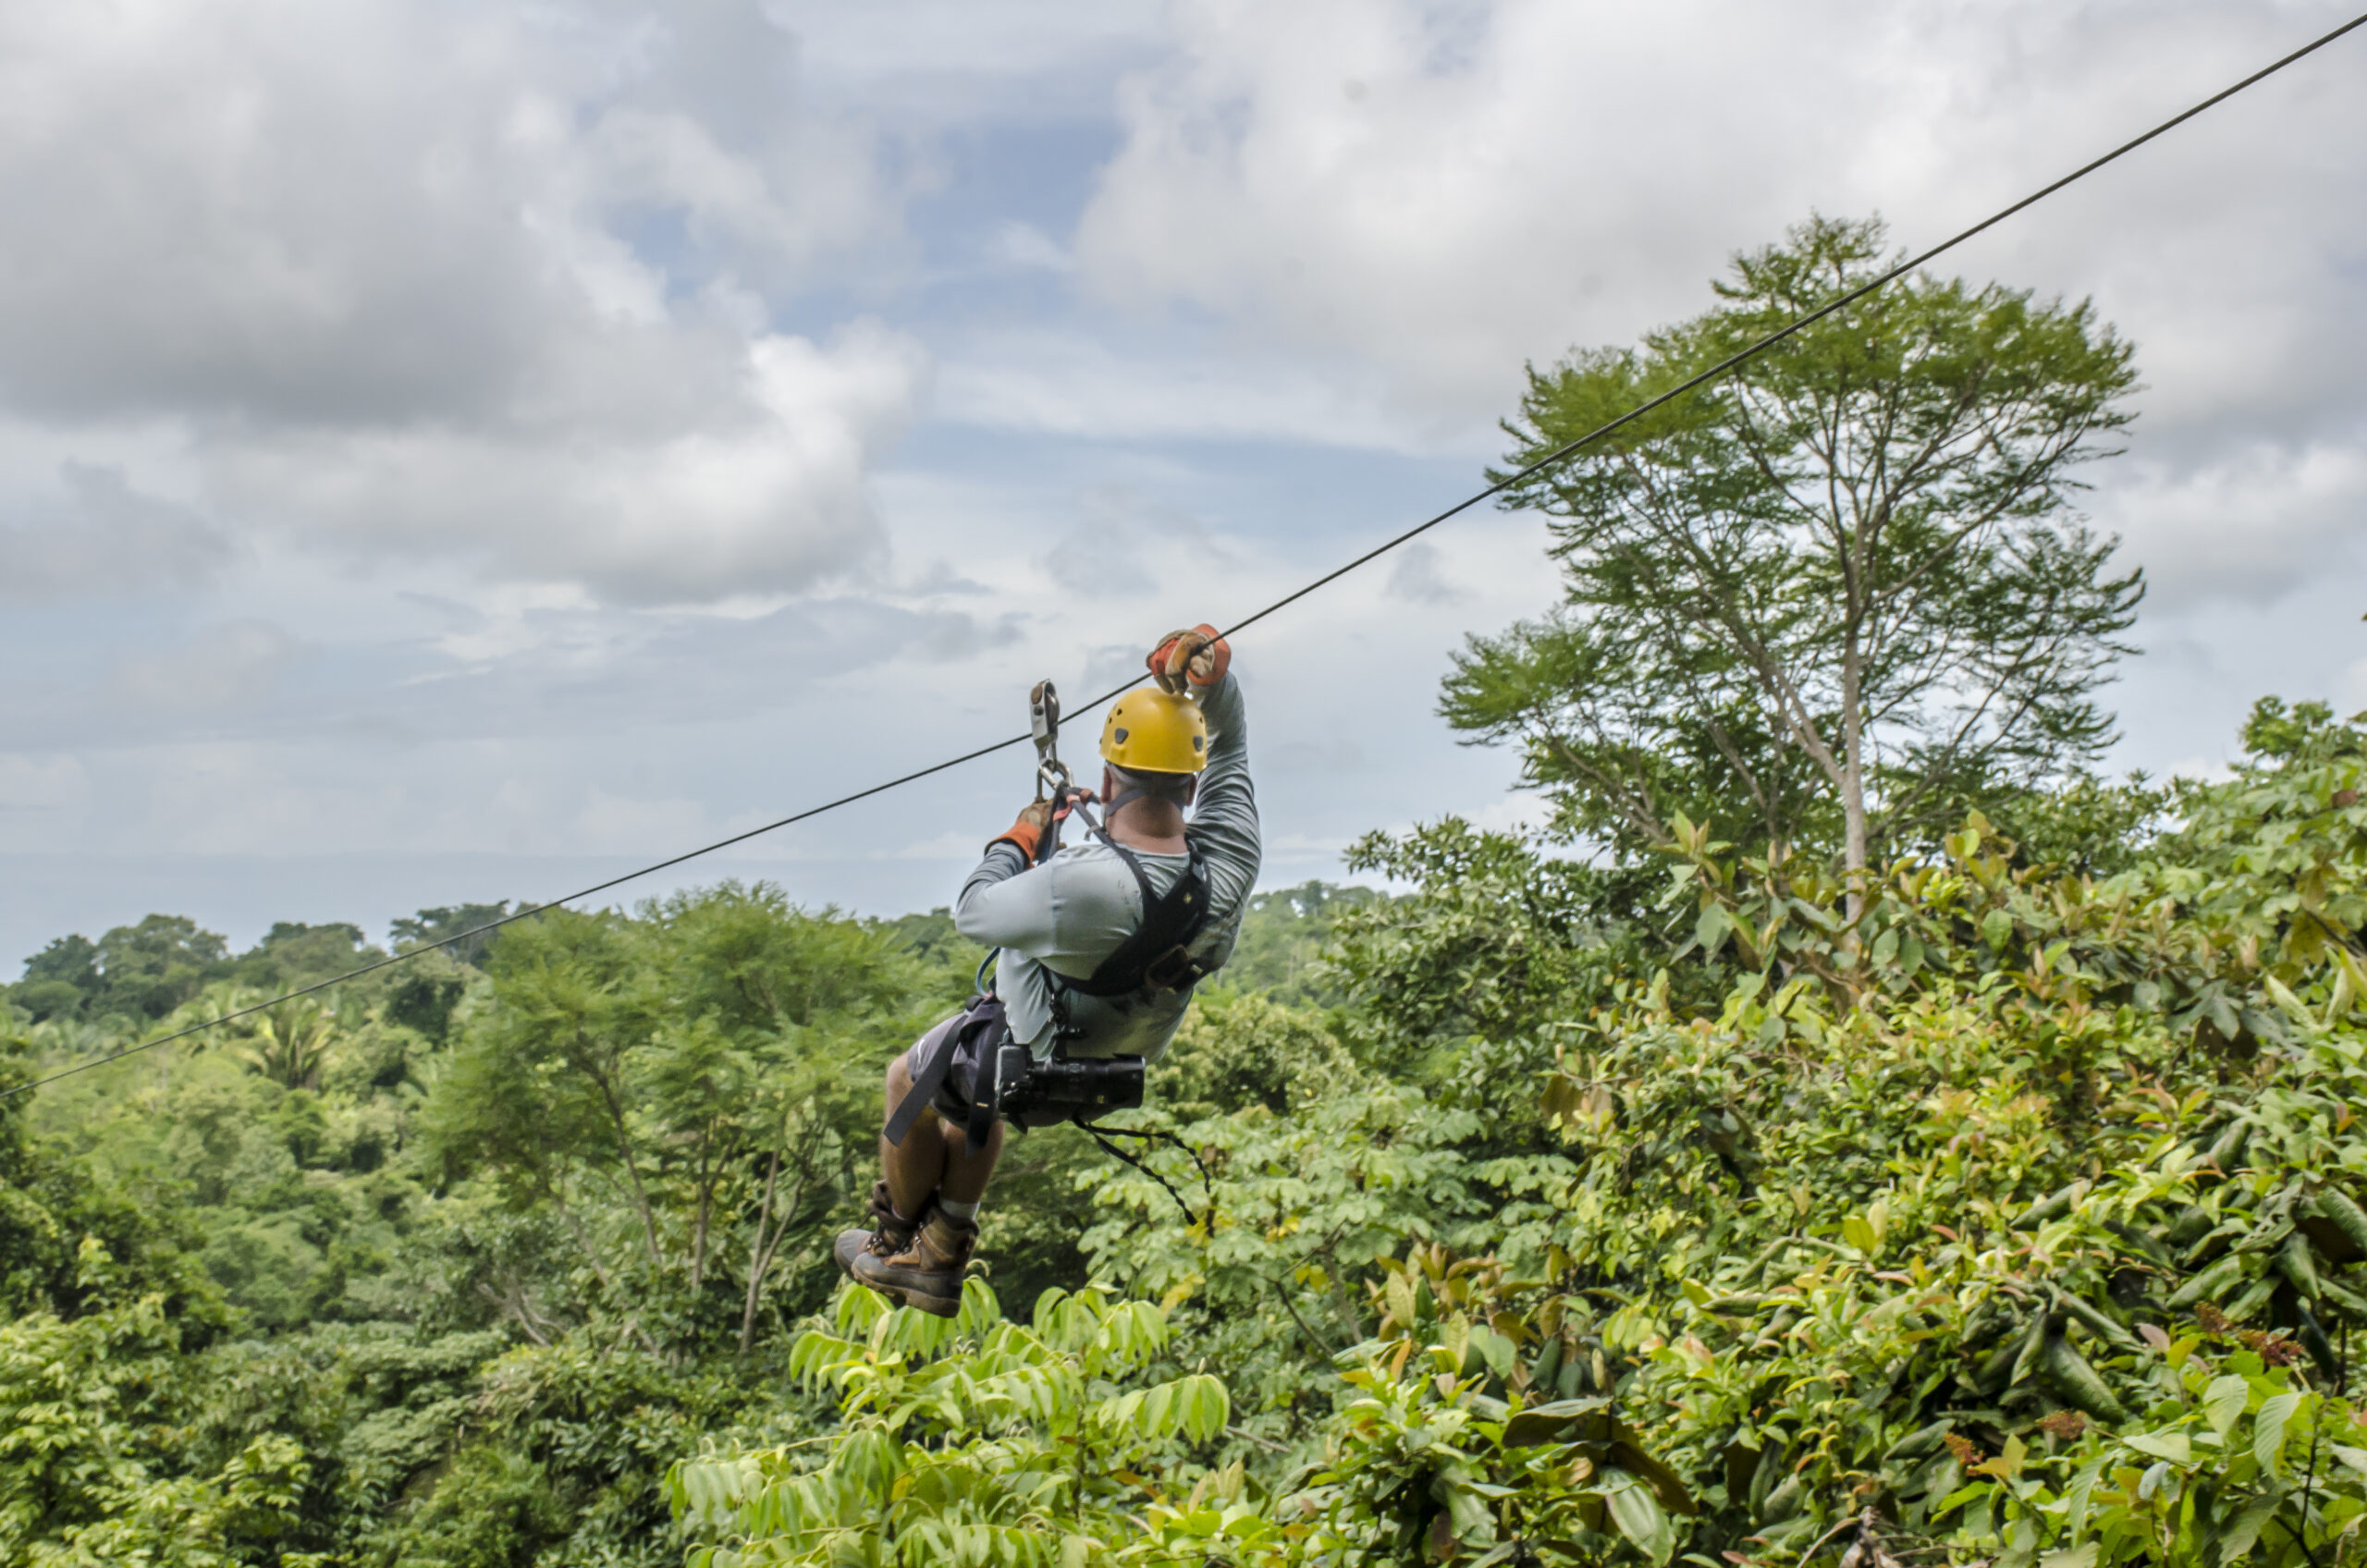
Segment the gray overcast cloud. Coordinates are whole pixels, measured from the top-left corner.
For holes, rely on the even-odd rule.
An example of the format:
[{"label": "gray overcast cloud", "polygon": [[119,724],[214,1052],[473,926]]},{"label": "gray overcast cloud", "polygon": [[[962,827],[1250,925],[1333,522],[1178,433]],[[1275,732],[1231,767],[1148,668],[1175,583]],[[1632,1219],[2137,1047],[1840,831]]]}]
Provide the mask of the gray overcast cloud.
[{"label": "gray overcast cloud", "polygon": [[[275,918],[384,920],[421,901],[546,894],[1010,732],[1034,678],[1085,683],[1168,625],[1236,615],[1476,487],[1523,368],[1699,310],[1726,257],[1815,211],[1884,214],[1903,245],[1946,234],[2342,19],[2327,4],[2000,0],[1985,6],[1691,0],[1644,7],[1565,0],[905,4],[193,0],[35,4],[0,11],[0,956],[169,907],[250,938]],[[2089,508],[2154,582],[2120,696],[2127,766],[2210,767],[2263,692],[2367,706],[2361,548],[2367,530],[2367,39],[2353,37],[1965,248],[1948,269],[2094,301],[2136,343],[2146,388],[2127,456],[2094,469]],[[1429,712],[1447,649],[1548,603],[1553,586],[1529,519],[1470,516],[1244,638],[1277,882],[1331,874],[1348,838],[1448,811],[1516,820],[1508,758],[1456,747]],[[773,874],[798,898],[889,912],[946,900],[967,855],[1027,790],[1024,766],[989,764],[679,875]]]}]

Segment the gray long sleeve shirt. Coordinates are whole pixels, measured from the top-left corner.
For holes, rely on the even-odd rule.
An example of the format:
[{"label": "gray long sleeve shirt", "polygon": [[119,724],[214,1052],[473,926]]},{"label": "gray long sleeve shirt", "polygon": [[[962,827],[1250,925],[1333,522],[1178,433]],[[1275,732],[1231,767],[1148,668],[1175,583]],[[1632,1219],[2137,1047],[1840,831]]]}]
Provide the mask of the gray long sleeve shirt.
[{"label": "gray long sleeve shirt", "polygon": [[[1097,839],[1065,846],[1046,864],[1030,868],[1015,845],[998,841],[965,881],[956,903],[955,925],[964,937],[999,948],[996,983],[1014,1040],[1028,1046],[1039,1060],[1049,1055],[1055,1035],[1056,996],[1046,971],[1085,979],[1138,927],[1144,915],[1142,889],[1122,859]],[[1261,862],[1259,822],[1248,771],[1243,702],[1236,680],[1229,674],[1220,683],[1194,691],[1210,731],[1209,762],[1201,778],[1187,836],[1201,856],[1210,895],[1208,915],[1188,950],[1210,970],[1228,960]],[[1189,1005],[1189,988],[1110,998],[1067,994],[1068,1019],[1081,1034],[1067,1047],[1075,1058],[1136,1054],[1151,1060],[1162,1054]],[[1186,871],[1186,855],[1135,852],[1153,888],[1162,897]]]}]

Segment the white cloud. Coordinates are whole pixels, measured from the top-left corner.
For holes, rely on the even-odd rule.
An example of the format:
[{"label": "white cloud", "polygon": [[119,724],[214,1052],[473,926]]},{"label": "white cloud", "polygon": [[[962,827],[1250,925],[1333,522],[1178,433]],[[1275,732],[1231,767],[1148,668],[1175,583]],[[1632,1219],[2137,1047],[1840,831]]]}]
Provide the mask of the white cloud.
[{"label": "white cloud", "polygon": [[1384,402],[1370,371],[1307,357],[1162,341],[1122,343],[1073,331],[1024,329],[978,333],[949,354],[940,374],[936,410],[948,419],[986,428],[1092,439],[1244,439],[1268,443],[1308,441],[1348,447],[1428,449],[1459,442],[1467,446],[1474,427],[1449,424]]},{"label": "white cloud", "polygon": [[2336,686],[2336,702],[2340,712],[2348,715],[2367,711],[2367,657],[2351,661],[2342,672]]},{"label": "white cloud", "polygon": [[1116,67],[1148,57],[1159,48],[1162,0],[1098,0],[1087,6],[1070,0],[901,0],[895,6],[848,5],[841,0],[767,0],[766,10],[803,40],[813,71],[844,95],[926,124],[961,124],[1101,114],[1106,105],[1109,75]]},{"label": "white cloud", "polygon": [[82,827],[89,802],[90,782],[87,769],[80,758],[69,755],[0,752],[0,850],[54,851],[70,848]]},{"label": "white cloud", "polygon": [[978,834],[959,829],[948,829],[930,838],[910,841],[895,848],[874,851],[875,855],[889,858],[940,862],[958,865],[965,871],[977,861],[982,845]]},{"label": "white cloud", "polygon": [[[1346,354],[1381,368],[1404,402],[1465,418],[1501,413],[1524,355],[1557,352],[1580,333],[1638,324],[1699,290],[1702,263],[1794,217],[1778,175],[1787,159],[1829,153],[1838,135],[1800,137],[1827,114],[1826,104],[1753,94],[1754,135],[1730,138],[1725,117],[1746,110],[1726,90],[1743,74],[1777,73],[1802,52],[1793,35],[1818,31],[1814,17],[1754,6],[1580,6],[1534,0],[1485,7],[1327,0],[1290,6],[1199,0],[1174,7],[1175,49],[1159,65],[1126,80],[1118,102],[1127,135],[1078,231],[1078,251],[1089,280],[1109,299],[1137,303],[1182,302],[1318,352]],[[1670,177],[1714,149],[1715,174]]]},{"label": "white cloud", "polygon": [[581,851],[633,853],[653,843],[693,844],[711,835],[702,802],[681,798],[645,800],[625,797],[594,787],[571,823],[568,840]]},{"label": "white cloud", "polygon": [[997,231],[988,254],[1008,266],[1064,275],[1074,271],[1074,256],[1062,245],[1034,226],[1015,219],[1006,221]]},{"label": "white cloud", "polygon": [[1473,595],[1446,573],[1444,552],[1426,540],[1417,540],[1397,548],[1385,590],[1390,596],[1413,603],[1438,606],[1451,605],[1469,599]]},{"label": "white cloud", "polygon": [[0,599],[31,601],[190,587],[211,580],[232,555],[230,544],[210,521],[191,508],[134,490],[119,467],[68,460],[57,466],[58,490],[27,496],[0,514]]},{"label": "white cloud", "polygon": [[2330,573],[2358,573],[2367,538],[2367,442],[2285,444],[2263,441],[2210,457],[2199,464],[2163,459],[2125,459],[2098,508],[2100,522],[2124,535],[2126,556],[2149,568],[2149,610],[2155,615],[2179,613],[2209,601],[2233,599],[2257,606],[2275,600],[2300,579]]},{"label": "white cloud", "polygon": [[866,474],[924,394],[926,356],[910,337],[858,321],[822,344],[769,325],[791,293],[893,261],[901,194],[861,119],[807,104],[795,74],[795,43],[748,0],[709,0],[649,13],[623,4],[310,6],[285,0],[10,6],[0,22],[0,410],[49,425],[54,453],[69,459],[128,420],[161,419],[177,428],[217,528],[268,527],[337,550],[457,553],[496,576],[587,582],[606,596],[644,601],[806,587],[877,548]]},{"label": "white cloud", "polygon": [[118,661],[108,682],[109,695],[125,706],[184,716],[247,704],[273,691],[301,650],[283,629],[262,620],[239,620],[213,628],[182,645],[156,653],[126,656]]},{"label": "white cloud", "polygon": [[805,587],[863,563],[881,545],[867,481],[872,462],[901,429],[927,376],[925,355],[910,338],[861,322],[826,349],[802,337],[763,336],[746,346],[736,387],[716,389],[695,421],[672,429],[609,429],[608,410],[580,407],[538,431],[411,427],[354,432],[292,429],[217,451],[209,468],[225,504],[266,523],[350,547],[403,554],[429,547],[483,562],[497,575],[586,582],[614,602],[666,603]]},{"label": "white cloud", "polygon": [[1055,584],[1079,598],[1110,598],[1142,593],[1168,574],[1168,564],[1181,554],[1225,565],[1232,557],[1196,519],[1174,508],[1156,502],[1125,486],[1092,486],[1080,498],[1081,521],[1055,544],[1038,563]]}]

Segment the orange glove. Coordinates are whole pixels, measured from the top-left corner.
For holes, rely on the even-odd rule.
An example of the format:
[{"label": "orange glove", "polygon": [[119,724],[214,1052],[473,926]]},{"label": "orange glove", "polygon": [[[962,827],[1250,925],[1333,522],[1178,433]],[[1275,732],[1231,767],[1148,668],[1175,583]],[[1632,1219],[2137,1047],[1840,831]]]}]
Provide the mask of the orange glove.
[{"label": "orange glove", "polygon": [[1034,864],[1040,838],[1052,820],[1053,802],[1039,800],[1031,802],[1020,812],[1012,827],[988,842],[986,848],[989,851],[997,843],[1009,842],[1019,848],[1029,864]]},{"label": "orange glove", "polygon": [[1185,684],[1205,687],[1220,682],[1229,668],[1230,648],[1212,625],[1202,623],[1195,628],[1170,632],[1159,641],[1147,659],[1147,666],[1164,690],[1180,692]]}]

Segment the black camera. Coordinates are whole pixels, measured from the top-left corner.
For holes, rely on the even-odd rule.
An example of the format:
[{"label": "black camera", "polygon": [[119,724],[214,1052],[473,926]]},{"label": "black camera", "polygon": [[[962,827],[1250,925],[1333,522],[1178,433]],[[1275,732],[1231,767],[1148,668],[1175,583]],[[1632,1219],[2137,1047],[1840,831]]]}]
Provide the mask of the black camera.
[{"label": "black camera", "polygon": [[1005,1043],[997,1052],[994,1075],[995,1105],[1003,1119],[1024,1129],[1073,1121],[1090,1121],[1112,1111],[1139,1108],[1144,1100],[1146,1059],[1136,1056],[1073,1060],[1058,1053],[1043,1062],[1036,1062],[1024,1047]]}]

